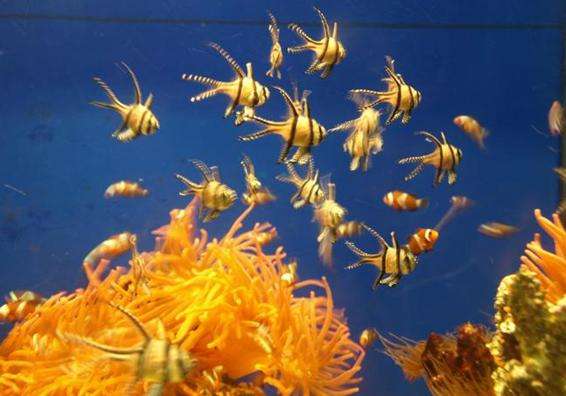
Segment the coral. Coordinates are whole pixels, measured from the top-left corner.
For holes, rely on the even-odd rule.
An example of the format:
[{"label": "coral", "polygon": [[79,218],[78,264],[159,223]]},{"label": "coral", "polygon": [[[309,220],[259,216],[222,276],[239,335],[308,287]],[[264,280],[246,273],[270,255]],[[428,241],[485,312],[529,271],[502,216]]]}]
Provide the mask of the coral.
[{"label": "coral", "polygon": [[181,384],[165,384],[164,395],[262,395],[267,387],[275,387],[281,394],[346,395],[358,392],[359,373],[365,354],[362,347],[352,340],[342,311],[335,309],[331,290],[326,279],[288,283],[286,276],[292,269],[284,263],[285,255],[281,247],[271,254],[265,253],[258,236],[276,231],[268,224],[256,224],[251,231],[239,232],[244,220],[255,205],[249,206],[222,238],[209,240],[207,232],[195,226],[196,201],[184,208],[171,211],[171,222],[155,231],[156,245],[153,251],[134,254],[130,268],[116,267],[107,272],[108,260],[102,260],[95,269],[87,269],[88,286],[69,294],[52,296],[36,312],[14,328],[0,346],[0,395],[125,394],[128,390],[138,395],[148,390],[148,381],[136,381],[131,363],[109,359],[105,354],[89,346],[71,342],[61,335],[70,334],[87,338],[102,344],[123,347],[138,346],[142,339],[131,322],[107,302],[122,306],[134,314],[152,333],[162,323],[171,342],[178,344],[197,361],[197,366]]},{"label": "coral", "polygon": [[[497,395],[553,395],[566,394],[566,324],[566,296],[554,303],[546,296],[550,293],[554,293],[555,289],[548,286],[554,284],[541,282],[541,273],[531,271],[525,266],[521,266],[519,272],[505,277],[500,284],[495,301],[495,320],[497,331],[488,346],[497,363],[498,367],[493,374],[494,388]],[[534,242],[528,245],[540,252],[538,243]],[[548,268],[548,263],[544,263],[542,268]],[[545,258],[550,256],[540,255]],[[544,259],[537,262],[542,263]]]},{"label": "coral", "polygon": [[490,339],[490,335],[483,327],[467,323],[459,327],[455,334],[441,335],[432,333],[426,341],[414,342],[405,338],[395,337],[391,340],[381,337],[382,342],[388,355],[402,368],[407,378],[412,381],[422,377],[433,395],[437,396],[485,396],[494,395],[491,375],[495,367],[494,362],[485,344]]}]

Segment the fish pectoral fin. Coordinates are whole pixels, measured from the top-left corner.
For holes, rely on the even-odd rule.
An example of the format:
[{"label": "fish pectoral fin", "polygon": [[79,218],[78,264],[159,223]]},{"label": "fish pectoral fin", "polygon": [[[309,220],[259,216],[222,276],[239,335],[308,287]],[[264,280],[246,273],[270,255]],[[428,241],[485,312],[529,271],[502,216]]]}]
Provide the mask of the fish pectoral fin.
[{"label": "fish pectoral fin", "polygon": [[220,211],[218,210],[209,210],[203,220],[205,222],[209,222],[214,220],[218,218],[220,214]]},{"label": "fish pectoral fin", "polygon": [[137,135],[131,128],[129,128],[122,130],[118,130],[113,133],[112,136],[121,142],[128,142],[134,139]]},{"label": "fish pectoral fin", "polygon": [[153,103],[154,96],[151,92],[148,97],[147,97],[145,102],[144,105],[147,109],[150,109]]},{"label": "fish pectoral fin", "polygon": [[402,275],[396,274],[391,274],[391,275],[381,281],[381,284],[387,285],[389,287],[393,287],[397,286],[400,280],[401,276]]}]

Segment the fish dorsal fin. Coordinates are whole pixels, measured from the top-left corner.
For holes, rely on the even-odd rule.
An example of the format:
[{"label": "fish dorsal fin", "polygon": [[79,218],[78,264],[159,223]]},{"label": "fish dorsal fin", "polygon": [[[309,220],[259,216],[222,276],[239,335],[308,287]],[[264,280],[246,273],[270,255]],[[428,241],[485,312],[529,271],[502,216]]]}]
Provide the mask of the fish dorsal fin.
[{"label": "fish dorsal fin", "polygon": [[326,189],[327,199],[328,200],[336,201],[336,187],[335,183],[327,183]]},{"label": "fish dorsal fin", "polygon": [[110,305],[118,310],[128,317],[131,321],[144,337],[145,341],[148,342],[151,338],[150,334],[140,321],[130,312],[124,308],[111,302],[109,302],[109,306]]},{"label": "fish dorsal fin", "polygon": [[253,164],[251,160],[248,156],[244,154],[242,159],[241,164],[244,170],[244,172],[246,176],[255,174],[255,169]]},{"label": "fish dorsal fin", "polygon": [[218,166],[211,166],[210,169],[210,175],[212,179],[213,180],[219,182],[221,181],[220,176],[220,174]]},{"label": "fish dorsal fin", "polygon": [[331,183],[331,174],[329,173],[320,177],[319,185],[320,185],[325,195],[325,199],[331,200],[335,200],[335,183]]},{"label": "fish dorsal fin", "polygon": [[321,20],[322,26],[323,26],[324,38],[328,39],[330,36],[330,31],[329,26],[327,20],[325,16],[317,7],[313,7],[317,13],[318,13]]},{"label": "fish dorsal fin", "polygon": [[150,109],[153,103],[153,101],[154,97],[152,93],[150,93],[145,102],[144,105],[147,109]]},{"label": "fish dorsal fin", "polygon": [[443,146],[442,145],[442,144],[435,136],[428,132],[424,131],[420,132],[417,133],[417,134],[425,136],[426,140],[432,143],[433,143],[439,147]]},{"label": "fish dorsal fin", "polygon": [[386,68],[387,68],[392,72],[390,73],[395,74],[394,60],[391,56],[387,55],[386,56]]},{"label": "fish dorsal fin", "polygon": [[383,237],[376,231],[372,228],[363,223],[362,222],[362,227],[368,231],[373,237],[377,239],[382,249],[389,247],[389,246]]},{"label": "fish dorsal fin", "polygon": [[279,30],[277,22],[274,16],[271,12],[267,12],[270,18],[269,31],[271,35],[272,40],[272,44],[275,45],[279,40]]},{"label": "fish dorsal fin", "polygon": [[208,45],[215,50],[222,56],[238,75],[240,78],[244,78],[245,75],[244,72],[237,62],[231,57],[227,51],[226,51],[219,45],[216,43],[212,42]]},{"label": "fish dorsal fin", "polygon": [[199,160],[193,159],[195,160],[191,160],[191,161],[204,177],[207,182],[214,180],[211,170],[205,163]]},{"label": "fish dorsal fin", "polygon": [[251,62],[247,62],[249,63],[246,63],[246,67],[247,77],[253,80],[253,67]]},{"label": "fish dorsal fin", "polygon": [[127,71],[131,78],[133,85],[134,85],[135,101],[136,104],[141,104],[142,99],[140,98],[142,97],[141,90],[139,84],[139,83],[135,74],[131,69],[126,63],[122,61],[121,64]]},{"label": "fish dorsal fin", "polygon": [[284,90],[280,87],[276,86],[272,87],[275,89],[281,94],[285,101],[289,109],[292,113],[294,117],[298,117],[298,112],[292,100],[285,90],[284,92]]},{"label": "fish dorsal fin", "polygon": [[393,247],[396,251],[399,247],[399,245],[397,237],[395,232],[394,231],[390,233],[392,241]]},{"label": "fish dorsal fin", "polygon": [[338,38],[338,23],[336,22],[335,21],[333,25],[332,38],[334,38],[336,41]]},{"label": "fish dorsal fin", "polygon": [[448,142],[444,132],[441,131],[440,134],[441,132],[441,136],[443,144],[448,145]]}]

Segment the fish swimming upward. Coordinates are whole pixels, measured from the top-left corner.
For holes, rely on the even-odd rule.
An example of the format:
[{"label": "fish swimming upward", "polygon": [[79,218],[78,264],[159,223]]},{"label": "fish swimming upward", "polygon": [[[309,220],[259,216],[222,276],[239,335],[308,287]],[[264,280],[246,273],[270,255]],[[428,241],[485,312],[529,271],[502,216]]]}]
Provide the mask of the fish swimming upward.
[{"label": "fish swimming upward", "polygon": [[0,323],[5,322],[15,322],[23,320],[34,312],[42,304],[47,300],[39,294],[31,291],[11,291],[5,299],[5,304],[0,307]]},{"label": "fish swimming upward", "polygon": [[[183,74],[182,79],[186,81],[194,81],[209,86],[210,89],[190,98],[190,102],[198,102],[209,98],[218,94],[224,94],[230,98],[230,102],[225,110],[224,117],[230,116],[238,106],[243,106],[248,109],[244,111],[253,113],[253,109],[264,104],[269,99],[270,93],[269,89],[258,82],[254,79],[252,63],[246,63],[246,73],[238,64],[222,47],[215,43],[210,43],[209,46],[219,53],[233,69],[236,74],[235,79],[227,82],[215,80],[211,78],[192,74]],[[236,124],[240,124],[242,121],[240,116],[236,119]]]},{"label": "fish swimming upward", "polygon": [[321,78],[325,78],[329,76],[334,66],[342,62],[346,55],[346,51],[343,45],[338,39],[338,25],[335,21],[331,35],[328,22],[325,16],[318,8],[314,7],[315,11],[319,14],[323,29],[323,37],[319,40],[314,40],[305,33],[301,27],[293,23],[289,25],[289,28],[305,41],[305,44],[299,46],[291,47],[286,50],[290,53],[297,53],[309,50],[314,52],[314,58],[313,62],[306,71],[307,74],[312,74],[321,71]]},{"label": "fish swimming upward", "polygon": [[360,166],[364,172],[369,168],[371,155],[379,153],[383,149],[382,129],[380,126],[380,112],[371,107],[367,99],[360,95],[356,94],[350,96],[357,106],[360,116],[356,119],[347,121],[332,128],[328,132],[343,131],[351,131],[343,146],[344,151],[348,153],[352,158],[350,165],[350,171],[356,171]]},{"label": "fish swimming upward", "polygon": [[489,131],[485,128],[475,119],[469,116],[465,115],[461,115],[454,118],[453,122],[457,126],[469,136],[481,149],[485,149],[484,139],[489,135]]},{"label": "fish swimming upward", "polygon": [[288,171],[288,175],[279,175],[275,178],[281,182],[293,184],[297,188],[297,192],[292,196],[290,202],[295,209],[301,208],[306,204],[316,205],[322,202],[325,197],[324,191],[321,186],[319,178],[319,171],[314,169],[314,160],[309,160],[307,173],[305,177],[301,178],[292,164],[287,162],[286,166]]},{"label": "fish swimming upward", "polygon": [[114,110],[121,116],[123,121],[121,125],[111,136],[122,142],[128,142],[142,135],[150,135],[155,133],[160,127],[159,122],[151,110],[153,102],[153,95],[151,92],[143,104],[142,102],[142,95],[139,83],[134,73],[129,66],[122,62],[122,66],[126,69],[132,80],[134,86],[135,96],[134,104],[128,105],[122,103],[108,85],[100,78],[94,76],[94,81],[98,84],[110,99],[111,103],[106,103],[98,101],[91,102],[91,104],[97,107]]},{"label": "fish swimming upward", "polygon": [[298,148],[296,152],[292,157],[290,162],[298,162],[301,164],[306,164],[311,156],[311,148],[318,145],[327,137],[327,130],[311,116],[310,107],[306,98],[303,99],[302,109],[301,113],[294,102],[287,93],[281,87],[273,87],[282,95],[288,108],[289,113],[288,118],[284,121],[273,121],[262,118],[254,114],[247,118],[247,120],[252,120],[267,127],[263,130],[247,135],[238,137],[242,141],[253,141],[271,134],[276,134],[281,136],[285,141],[278,159],[279,163],[285,162],[289,153],[290,149],[294,146]]},{"label": "fish swimming upward", "polygon": [[[346,246],[361,259],[359,261],[346,267],[346,269],[355,269],[365,264],[369,264],[374,266],[379,269],[380,273],[373,283],[372,288],[374,290],[381,284],[391,287],[396,286],[403,275],[411,273],[415,268],[418,261],[416,256],[410,251],[408,247],[399,245],[395,232],[391,233],[393,246],[389,246],[379,233],[365,225],[361,225],[377,239],[380,245],[381,249],[378,253],[367,253],[363,251],[350,241],[346,242]],[[385,274],[390,275],[384,279]]]},{"label": "fish swimming upward", "polygon": [[274,195],[265,187],[264,187],[255,174],[255,168],[251,160],[248,156],[245,156],[241,162],[243,168],[247,190],[242,196],[242,201],[247,205],[255,204],[260,205],[268,203],[276,199]]},{"label": "fish swimming upward", "polygon": [[144,325],[131,312],[117,305],[110,304],[125,315],[133,324],[143,337],[143,342],[138,346],[127,348],[103,344],[88,338],[66,333],[58,333],[61,339],[89,346],[104,352],[109,359],[118,360],[129,362],[134,369],[136,381],[146,381],[150,383],[147,396],[162,396],[166,383],[178,383],[184,381],[186,376],[191,372],[196,365],[196,361],[190,354],[180,347],[181,342],[173,343],[166,338],[165,329],[162,322],[158,320],[157,337],[152,337]]},{"label": "fish swimming upward", "polygon": [[412,179],[422,171],[425,165],[430,165],[436,168],[436,172],[434,182],[435,187],[443,180],[445,173],[448,173],[448,182],[450,185],[455,183],[457,178],[456,167],[460,164],[463,155],[461,150],[454,146],[449,144],[443,132],[441,132],[442,141],[438,140],[435,136],[428,132],[419,132],[418,134],[425,136],[427,141],[436,145],[435,150],[430,154],[405,158],[400,160],[398,164],[418,163],[417,167],[408,175],[405,178],[406,181]]},{"label": "fish swimming upward", "polygon": [[178,194],[184,196],[193,194],[199,197],[201,201],[200,217],[204,222],[208,222],[217,218],[221,212],[226,210],[231,207],[237,198],[236,192],[226,185],[221,183],[220,175],[217,166],[208,167],[204,162],[197,160],[193,160],[192,162],[202,174],[205,179],[199,184],[191,181],[185,177],[179,174],[174,175],[188,188]]},{"label": "fish swimming upward", "polygon": [[400,211],[408,211],[412,212],[422,208],[426,208],[428,205],[428,200],[420,197],[420,199],[413,195],[402,191],[395,190],[387,193],[382,200],[384,204],[390,207],[395,210]]},{"label": "fish swimming upward", "polygon": [[395,72],[394,61],[391,57],[386,56],[386,63],[385,70],[388,76],[381,80],[387,83],[387,91],[376,91],[365,89],[355,89],[349,92],[354,93],[378,97],[370,103],[370,107],[382,103],[390,104],[391,110],[385,125],[389,125],[402,116],[401,121],[404,125],[409,122],[413,111],[421,102],[421,93],[409,84],[407,84],[401,75]]},{"label": "fish swimming upward", "polygon": [[270,23],[268,27],[270,34],[272,42],[272,46],[270,52],[270,69],[266,72],[266,76],[273,78],[275,75],[279,79],[281,79],[281,73],[280,68],[282,64],[283,60],[283,53],[281,45],[279,42],[279,35],[280,33],[277,22],[273,14],[269,13]]}]

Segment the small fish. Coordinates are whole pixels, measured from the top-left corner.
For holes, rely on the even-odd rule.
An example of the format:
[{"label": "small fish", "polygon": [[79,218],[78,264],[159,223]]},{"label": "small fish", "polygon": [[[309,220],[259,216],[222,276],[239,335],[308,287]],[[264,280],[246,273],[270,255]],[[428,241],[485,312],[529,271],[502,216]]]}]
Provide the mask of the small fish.
[{"label": "small fish", "polygon": [[277,22],[273,14],[269,13],[270,21],[268,28],[271,38],[272,42],[272,46],[270,52],[270,69],[266,72],[266,76],[273,78],[276,75],[278,79],[281,79],[281,73],[280,68],[282,64],[283,60],[283,53],[281,45],[279,42],[279,37],[280,33]]},{"label": "small fish", "polygon": [[315,40],[308,36],[297,24],[291,23],[288,27],[306,42],[299,46],[291,47],[286,50],[290,53],[298,53],[309,50],[314,52],[315,56],[313,62],[306,71],[307,74],[312,74],[321,71],[321,78],[325,78],[329,76],[334,66],[342,62],[346,56],[346,51],[343,45],[338,39],[338,24],[334,21],[332,33],[330,33],[329,23],[323,13],[318,8],[313,7],[320,17],[323,29],[324,36],[319,40]]},{"label": "small fish", "polygon": [[277,237],[277,232],[275,228],[271,228],[270,230],[256,233],[254,235],[257,242],[260,246],[265,246],[269,244],[274,241]]},{"label": "small fish", "polygon": [[[366,225],[362,226],[377,239],[381,248],[378,253],[367,253],[358,248],[354,243],[347,241],[346,246],[361,259],[359,261],[346,267],[346,269],[355,269],[360,267],[365,264],[369,264],[374,266],[379,269],[380,273],[373,283],[372,290],[374,290],[380,285],[386,285],[390,287],[396,286],[403,275],[411,273],[416,267],[418,260],[416,256],[410,251],[408,247],[399,245],[395,232],[391,233],[393,246],[389,246],[379,233]],[[385,274],[390,275],[384,279]]]},{"label": "small fish", "polygon": [[226,210],[232,206],[237,199],[237,195],[235,191],[226,185],[221,183],[220,175],[217,167],[208,167],[204,162],[197,160],[193,160],[192,162],[202,174],[205,179],[199,184],[191,181],[180,174],[176,174],[177,179],[186,185],[187,189],[183,190],[179,195],[186,196],[193,194],[199,197],[201,201],[201,206],[199,216],[204,222],[208,222],[217,218],[221,212]]},{"label": "small fish", "polygon": [[436,145],[435,150],[430,154],[405,158],[400,160],[398,164],[418,163],[417,167],[405,178],[406,181],[412,179],[422,171],[425,165],[430,165],[436,168],[436,173],[433,186],[437,186],[443,180],[445,173],[448,173],[448,182],[450,185],[455,183],[457,178],[456,168],[461,162],[463,154],[461,150],[453,145],[449,144],[443,132],[441,132],[442,141],[438,140],[435,136],[428,132],[419,132],[418,134],[425,136],[427,141]]},{"label": "small fish", "polygon": [[435,225],[434,230],[439,231],[455,217],[457,213],[473,205],[474,201],[467,197],[463,196],[452,196],[450,200],[451,205],[447,212],[443,216],[436,226]]},{"label": "small fish", "polygon": [[112,236],[102,242],[89,252],[83,261],[83,265],[88,266],[96,265],[101,259],[105,259],[109,260],[119,256],[125,253],[131,249],[131,237],[134,235],[128,232],[124,232]]},{"label": "small fish", "polygon": [[[227,82],[214,80],[214,79],[198,75],[188,74],[183,74],[182,79],[186,81],[194,81],[211,87],[212,88],[196,96],[190,98],[190,102],[198,102],[209,98],[218,94],[224,94],[230,98],[230,102],[224,113],[225,118],[229,116],[236,110],[237,106],[243,106],[252,109],[262,105],[269,99],[270,93],[269,89],[258,82],[254,79],[252,63],[246,63],[246,73],[238,64],[222,47],[215,43],[210,43],[209,46],[219,53],[233,69],[236,74],[235,79]],[[238,117],[235,124],[242,123],[242,118]]]},{"label": "small fish", "polygon": [[0,307],[0,322],[15,322],[22,321],[34,312],[42,304],[47,300],[39,294],[31,291],[11,291],[5,299],[5,304]]},{"label": "small fish", "polygon": [[288,286],[292,286],[296,283],[297,283],[299,279],[298,277],[297,270],[298,264],[296,260],[294,260],[286,266],[282,273],[280,277],[282,283]]},{"label": "small fish", "polygon": [[127,181],[120,181],[110,185],[106,190],[104,194],[104,198],[126,197],[130,198],[135,197],[143,197],[149,195],[149,190],[145,189],[139,184],[135,182]]},{"label": "small fish", "polygon": [[334,183],[328,183],[324,186],[325,194],[325,198],[322,203],[315,205],[314,214],[314,218],[319,225],[319,234],[317,238],[319,245],[318,254],[325,265],[332,265],[332,248],[336,240],[336,228],[344,222],[347,210],[336,201],[336,188]]},{"label": "small fish", "polygon": [[361,162],[364,173],[368,169],[370,164],[371,154],[378,154],[383,148],[382,129],[380,126],[380,119],[381,113],[370,106],[368,101],[358,94],[354,94],[349,97],[357,104],[360,115],[357,119],[347,121],[329,130],[329,132],[347,130],[351,131],[343,146],[344,151],[348,153],[352,158],[350,165],[350,170],[354,171],[358,169]]},{"label": "small fish", "polygon": [[132,268],[133,280],[133,293],[136,297],[139,293],[140,288],[146,296],[152,293],[151,292],[146,274],[146,262],[138,250],[137,243],[137,236],[132,234],[130,238],[131,252],[131,257],[130,264]]},{"label": "small fish", "polygon": [[256,140],[265,136],[272,134],[280,135],[285,141],[278,159],[279,164],[285,162],[290,150],[294,145],[298,149],[289,162],[298,162],[301,164],[306,164],[311,156],[311,151],[312,147],[317,146],[324,140],[327,135],[325,127],[320,124],[311,116],[309,104],[305,97],[302,102],[302,111],[301,113],[286,91],[279,87],[274,87],[281,94],[287,105],[289,112],[288,118],[284,121],[272,121],[253,115],[247,118],[248,121],[254,121],[267,127],[263,130],[247,135],[239,137],[239,140],[247,142]]},{"label": "small fish", "polygon": [[490,223],[482,224],[478,227],[478,231],[483,234],[490,237],[495,238],[504,238],[512,235],[518,232],[520,230],[516,227],[496,222],[492,222]]},{"label": "small fish", "polygon": [[121,103],[111,88],[101,79],[95,76],[94,80],[102,89],[110,99],[111,103],[96,101],[90,103],[97,107],[113,110],[120,114],[123,120],[122,125],[111,135],[121,142],[128,142],[142,135],[150,135],[156,133],[160,126],[157,118],[151,110],[153,102],[153,95],[151,92],[143,104],[142,101],[142,95],[139,83],[136,76],[129,66],[122,62],[122,66],[126,69],[132,80],[134,86],[135,96],[134,104],[128,105]]},{"label": "small fish", "polygon": [[485,128],[475,119],[469,116],[465,115],[461,115],[454,118],[453,122],[457,126],[463,131],[468,134],[473,141],[482,149],[485,149],[484,139],[489,135],[489,131]]},{"label": "small fish", "polygon": [[551,134],[555,135],[559,135],[564,132],[566,125],[566,116],[563,107],[559,101],[554,101],[552,104],[548,114],[548,123]]},{"label": "small fish", "polygon": [[157,337],[152,337],[144,325],[130,312],[124,308],[113,304],[109,304],[125,315],[134,325],[138,329],[144,340],[140,345],[128,348],[113,346],[97,342],[88,338],[72,334],[60,334],[61,338],[92,347],[106,353],[109,359],[128,361],[135,369],[136,382],[142,380],[151,383],[147,395],[156,396],[161,396],[166,383],[181,383],[196,365],[196,361],[190,354],[180,347],[181,342],[173,343],[166,338],[165,329],[162,322],[158,320]]},{"label": "small fish", "polygon": [[271,202],[277,198],[266,188],[264,187],[255,174],[255,168],[250,158],[244,155],[244,157],[241,162],[244,172],[247,191],[242,194],[242,201],[247,205],[255,204],[260,205]]},{"label": "small fish", "polygon": [[324,200],[325,196],[324,192],[319,181],[319,171],[314,169],[314,161],[310,158],[308,165],[308,169],[305,178],[300,178],[292,163],[287,163],[286,165],[289,175],[279,175],[275,178],[281,182],[293,184],[297,188],[297,192],[292,196],[290,201],[294,208],[297,209],[302,207],[306,204],[316,205],[320,203]]},{"label": "small fish", "polygon": [[379,337],[379,334],[375,328],[365,328],[360,335],[359,340],[359,344],[365,349],[371,348],[372,346]]},{"label": "small fish", "polygon": [[351,93],[378,97],[368,105],[372,107],[381,103],[385,103],[390,104],[391,110],[385,125],[389,125],[402,116],[401,121],[404,125],[411,120],[412,111],[420,104],[422,97],[420,92],[413,87],[407,84],[401,75],[395,72],[394,61],[390,56],[386,56],[386,63],[385,70],[388,76],[381,80],[387,83],[387,90],[382,92],[365,89],[355,89],[350,91]]},{"label": "small fish", "polygon": [[411,194],[401,191],[396,190],[387,193],[382,200],[384,204],[390,207],[395,210],[400,211],[414,211],[428,207],[429,203],[427,199],[423,198],[418,198]]},{"label": "small fish", "polygon": [[416,232],[410,236],[407,242],[407,246],[413,255],[417,256],[425,252],[431,251],[434,247],[437,241],[439,236],[439,232],[434,229],[428,229],[418,228]]},{"label": "small fish", "polygon": [[341,224],[336,227],[336,239],[351,238],[355,236],[360,235],[363,229],[362,223],[358,221],[349,221]]}]

